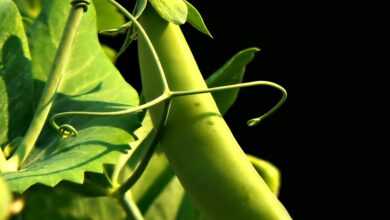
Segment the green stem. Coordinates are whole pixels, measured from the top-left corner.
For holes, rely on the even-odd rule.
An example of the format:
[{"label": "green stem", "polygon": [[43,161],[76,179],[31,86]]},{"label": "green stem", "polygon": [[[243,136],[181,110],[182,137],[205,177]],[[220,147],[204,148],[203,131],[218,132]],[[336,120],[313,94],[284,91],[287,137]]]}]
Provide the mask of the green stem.
[{"label": "green stem", "polygon": [[50,124],[59,132],[61,136],[66,135],[70,135],[67,133],[71,133],[71,135],[73,135],[77,134],[77,130],[70,125],[68,124],[59,125],[56,123],[56,119],[59,118],[68,116],[72,115],[87,116],[115,116],[134,113],[139,112],[159,104],[164,101],[168,100],[171,97],[170,92],[166,92],[161,95],[155,99],[151,101],[136,107],[134,107],[122,110],[109,112],[94,112],[80,111],[76,111],[64,112],[53,115],[51,119],[50,120]]},{"label": "green stem", "polygon": [[110,2],[122,12],[126,17],[132,21],[137,28],[143,39],[145,39],[147,46],[152,54],[153,60],[154,60],[158,70],[159,76],[161,80],[163,87],[163,92],[165,92],[169,91],[169,86],[163,69],[156,51],[149,37],[142,26],[137,20],[137,18],[141,15],[138,15],[138,17],[133,16],[132,14],[128,12],[126,8],[125,8],[114,0],[110,0]]},{"label": "green stem", "polygon": [[49,76],[36,110],[32,121],[21,143],[18,147],[15,153],[11,158],[9,162],[17,166],[16,169],[25,161],[33,149],[36,142],[43,128],[46,121],[62,79],[65,70],[69,61],[72,49],[72,45],[78,31],[82,16],[86,10],[88,2],[74,0],[72,3],[72,8],[65,27],[60,44],[55,57]]},{"label": "green stem", "polygon": [[58,113],[52,116],[50,120],[51,125],[59,132],[61,136],[70,135],[67,133],[72,133],[72,135],[76,135],[78,131],[69,124],[57,125],[56,119],[68,116],[76,116],[74,115],[83,116],[116,116],[120,115],[129,114],[142,111],[157,105],[165,101],[170,100],[175,97],[193,95],[204,93],[210,93],[218,91],[226,90],[249,87],[258,86],[269,86],[278,90],[282,92],[282,97],[275,106],[274,106],[268,111],[262,115],[256,118],[251,119],[247,121],[248,126],[253,126],[258,124],[262,120],[266,118],[280,108],[287,99],[287,91],[281,86],[273,82],[267,81],[254,81],[250,82],[236,84],[216,87],[205,89],[198,89],[183,91],[167,91],[158,97],[149,102],[136,107],[132,107],[127,109],[115,111],[107,112],[99,112],[77,111],[73,111]]},{"label": "green stem", "polygon": [[124,209],[127,215],[127,219],[132,220],[144,220],[144,218],[141,212],[136,204],[132,198],[130,194],[129,195],[125,196],[127,195],[120,196],[118,199],[121,205]]},{"label": "green stem", "polygon": [[[126,154],[121,156],[115,166],[111,176],[111,180],[115,188],[119,187],[120,183],[120,175],[125,167],[126,167],[130,158],[136,157],[136,153],[139,149],[138,148],[142,147],[141,144],[143,145],[145,141],[149,136],[153,130],[153,127],[145,124],[145,118],[142,123],[142,126],[134,132],[136,137],[138,139],[130,143],[131,147],[135,150],[128,151],[130,152]],[[143,156],[139,158],[144,158],[144,155],[140,155]],[[146,116],[144,118],[150,117],[151,116]],[[146,123],[150,123],[152,122],[148,122]]]},{"label": "green stem", "polygon": [[136,182],[138,180],[145,170],[151,159],[160,139],[163,132],[162,132],[168,116],[168,112],[170,107],[171,101],[167,101],[164,105],[161,120],[154,130],[151,131],[151,132],[146,139],[145,137],[145,141],[149,140],[149,138],[148,137],[152,138],[147,150],[145,154],[140,162],[133,172],[131,176],[112,194],[117,195],[122,195],[126,193]]},{"label": "green stem", "polygon": [[262,115],[256,118],[251,119],[247,121],[248,126],[252,126],[256,125],[264,119],[268,117],[273,113],[280,108],[287,99],[287,91],[281,86],[273,82],[267,81],[253,81],[251,82],[241,83],[237,84],[222,86],[215,87],[207,89],[201,89],[182,91],[176,91],[172,92],[172,97],[179,96],[193,95],[197,94],[214,92],[219,91],[240,88],[258,86],[269,86],[278,90],[282,92],[282,97],[275,106],[274,106],[268,111]]}]

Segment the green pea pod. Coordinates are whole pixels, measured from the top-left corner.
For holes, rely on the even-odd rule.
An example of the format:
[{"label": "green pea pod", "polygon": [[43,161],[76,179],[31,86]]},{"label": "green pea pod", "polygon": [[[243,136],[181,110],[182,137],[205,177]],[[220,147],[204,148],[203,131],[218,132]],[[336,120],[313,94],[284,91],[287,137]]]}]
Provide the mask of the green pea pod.
[{"label": "green pea pod", "polygon": [[[291,219],[288,213],[253,167],[242,150],[219,112],[211,94],[199,94],[195,95],[176,98],[172,101],[172,105],[161,142],[161,147],[184,187],[191,197],[195,205],[210,219],[238,220],[236,219],[255,220],[263,219],[272,220],[284,220]],[[179,27],[162,19],[149,7],[144,13],[140,21],[151,39],[159,56],[171,89],[177,91],[207,88],[189,47]],[[153,61],[153,57],[144,39],[140,37],[138,45],[142,84],[145,97],[147,101],[153,99],[162,93],[162,86],[158,83],[159,75],[157,66]],[[161,119],[161,105],[151,109],[151,116],[155,126]]]}]

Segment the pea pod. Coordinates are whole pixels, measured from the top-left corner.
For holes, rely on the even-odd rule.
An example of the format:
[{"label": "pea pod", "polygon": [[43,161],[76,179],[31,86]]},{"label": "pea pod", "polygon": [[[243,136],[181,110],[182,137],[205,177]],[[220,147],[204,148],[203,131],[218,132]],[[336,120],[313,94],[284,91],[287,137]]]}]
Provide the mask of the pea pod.
[{"label": "pea pod", "polygon": [[[160,142],[163,150],[185,189],[188,191],[195,205],[210,219],[218,219],[231,220],[235,219],[256,220],[262,219],[271,220],[285,220],[291,218],[283,206],[255,170],[238,144],[220,113],[210,93],[174,98],[167,123]],[[207,87],[189,47],[179,27],[172,23],[168,23],[162,19],[149,7],[144,13],[140,20],[155,47],[165,72],[170,88],[175,91],[179,91],[195,89],[203,89]],[[138,42],[139,58],[144,96],[147,101],[157,97],[161,93],[163,88],[158,81],[159,75],[157,65],[153,62],[152,55],[144,39],[140,37]],[[158,124],[161,117],[161,106],[157,106],[151,109],[151,116],[154,124]]]}]

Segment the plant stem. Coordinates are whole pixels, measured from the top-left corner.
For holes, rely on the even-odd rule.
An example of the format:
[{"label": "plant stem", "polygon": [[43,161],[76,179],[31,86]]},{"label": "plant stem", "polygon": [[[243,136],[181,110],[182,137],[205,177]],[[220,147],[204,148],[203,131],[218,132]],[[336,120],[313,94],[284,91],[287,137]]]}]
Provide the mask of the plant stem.
[{"label": "plant stem", "polygon": [[18,169],[27,158],[33,149],[36,142],[43,128],[53,104],[56,94],[61,82],[65,70],[69,61],[72,49],[72,45],[78,31],[82,16],[86,10],[87,3],[82,1],[72,1],[73,6],[71,10],[55,58],[46,84],[34,115],[26,134],[14,154],[9,161],[13,165],[13,169]]},{"label": "plant stem", "polygon": [[135,203],[130,193],[129,192],[127,196],[125,195],[119,197],[118,199],[120,203],[124,209],[127,215],[127,219],[130,220],[144,220],[144,218],[141,212],[138,207]]},{"label": "plant stem", "polygon": [[139,16],[139,14],[137,18],[130,13],[121,5],[114,0],[110,0],[110,2],[122,12],[129,19],[134,23],[138,30],[140,35],[145,41],[148,48],[149,48],[156,66],[158,70],[159,76],[160,77],[163,88],[163,93],[169,91],[169,85],[166,78],[163,68],[159,60],[159,57],[149,37],[142,26],[137,20]]},{"label": "plant stem", "polygon": [[163,132],[163,126],[164,126],[168,116],[169,107],[171,102],[169,100],[166,104],[165,102],[164,105],[163,111],[161,116],[162,120],[161,119],[159,123],[154,130],[153,130],[147,135],[143,141],[148,141],[147,145],[149,145],[144,156],[131,175],[120,187],[113,192],[114,195],[122,195],[126,193],[136,182],[141,176],[145,170],[151,159],[160,139]]}]

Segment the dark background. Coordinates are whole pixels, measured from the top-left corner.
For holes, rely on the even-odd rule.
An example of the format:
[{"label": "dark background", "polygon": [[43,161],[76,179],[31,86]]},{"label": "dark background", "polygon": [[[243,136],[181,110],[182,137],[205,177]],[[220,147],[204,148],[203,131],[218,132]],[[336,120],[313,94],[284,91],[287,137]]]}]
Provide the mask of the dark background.
[{"label": "dark background", "polygon": [[[246,127],[246,120],[263,113],[274,105],[280,97],[280,93],[270,88],[262,87],[241,89],[238,101],[228,112],[225,118],[239,142],[246,152],[273,162],[282,172],[282,185],[280,198],[294,219],[311,219],[309,216],[315,207],[314,197],[319,196],[315,180],[318,170],[314,168],[314,164],[320,159],[325,147],[324,139],[316,136],[320,132],[318,126],[325,117],[318,110],[317,102],[321,93],[318,87],[322,80],[326,80],[327,65],[323,61],[324,56],[333,50],[330,42],[334,36],[323,34],[320,29],[324,21],[320,17],[319,5],[313,5],[296,2],[256,1],[195,1],[190,2],[198,8],[215,39],[210,38],[197,31],[189,25],[183,25],[183,30],[201,70],[206,77],[216,70],[235,53],[245,48],[255,46],[261,48],[255,59],[248,67],[246,72],[245,81],[258,80],[268,80],[276,82],[285,87],[289,93],[288,101],[277,113],[256,127]],[[117,65],[130,83],[140,91],[140,82],[135,43],[117,61]],[[121,41],[116,38],[106,38],[101,39],[115,48],[119,48]],[[132,72],[127,71],[130,65]],[[324,17],[325,21],[329,15]]]}]

